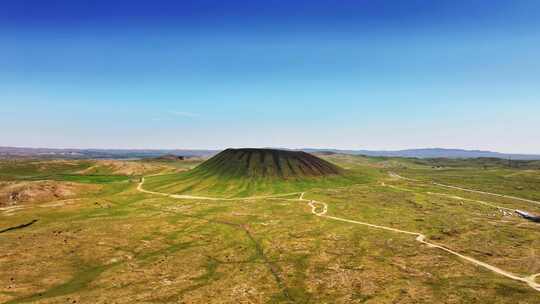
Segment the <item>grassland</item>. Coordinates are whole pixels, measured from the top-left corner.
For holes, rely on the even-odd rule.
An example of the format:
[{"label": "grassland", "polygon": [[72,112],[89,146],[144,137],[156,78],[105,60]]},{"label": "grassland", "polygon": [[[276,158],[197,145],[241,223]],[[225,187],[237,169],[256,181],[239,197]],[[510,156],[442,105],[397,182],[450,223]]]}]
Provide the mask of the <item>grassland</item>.
[{"label": "grassland", "polygon": [[206,162],[187,172],[157,175],[146,177],[145,188],[149,190],[174,194],[200,195],[207,195],[228,198],[258,195],[268,195],[299,192],[316,188],[334,188],[366,183],[373,180],[375,174],[374,170],[346,171],[331,163],[302,152],[285,151],[265,149],[230,149],[222,152]]},{"label": "grassland", "polygon": [[176,194],[201,195],[214,196],[226,198],[238,198],[259,195],[268,195],[300,192],[315,188],[333,188],[349,186],[369,182],[375,173],[371,172],[351,173],[341,176],[318,177],[298,179],[279,180],[264,178],[259,178],[237,179],[232,177],[214,176],[208,176],[203,178],[197,173],[187,172],[179,174],[168,174],[146,177],[145,188],[154,191]]},{"label": "grassland", "polygon": [[[524,284],[494,273],[439,250],[419,244],[410,236],[314,216],[304,201],[272,198],[253,200],[237,199],[217,201],[172,198],[138,192],[136,188],[141,175],[165,174],[146,178],[145,188],[168,193],[193,193],[229,197],[305,191],[304,199],[326,202],[329,215],[422,233],[430,240],[477,259],[522,276],[540,273],[540,225],[504,213],[488,204],[540,213],[540,205],[437,186],[431,181],[538,200],[540,171],[529,167],[508,167],[503,163],[488,162],[488,167],[465,161],[457,165],[403,159],[369,158],[359,156],[327,155],[326,159],[348,170],[344,176],[279,181],[264,178],[249,186],[223,177],[196,182],[194,175],[172,173],[184,167],[190,168],[198,164],[173,164],[133,161],[146,169],[130,174],[120,174],[118,170],[92,161],[21,161],[17,164],[0,162],[0,178],[9,183],[74,178],[70,182],[99,185],[99,190],[80,194],[73,199],[49,201],[0,208],[0,263],[0,303],[538,303],[540,293]],[[6,228],[23,225],[37,219],[32,225],[5,231]],[[390,172],[419,181],[395,178]]]}]

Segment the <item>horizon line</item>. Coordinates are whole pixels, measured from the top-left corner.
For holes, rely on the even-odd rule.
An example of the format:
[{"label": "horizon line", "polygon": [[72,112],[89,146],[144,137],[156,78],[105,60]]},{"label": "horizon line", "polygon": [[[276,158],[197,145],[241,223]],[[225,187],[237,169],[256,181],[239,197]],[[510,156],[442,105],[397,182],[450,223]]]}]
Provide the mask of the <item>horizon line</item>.
[{"label": "horizon line", "polygon": [[19,149],[37,149],[60,150],[136,150],[141,151],[145,150],[156,151],[181,150],[221,151],[231,148],[258,148],[262,149],[266,148],[268,149],[303,150],[326,150],[349,151],[353,151],[358,152],[358,151],[381,152],[398,152],[414,150],[458,150],[468,152],[483,152],[496,153],[510,155],[540,156],[540,152],[527,153],[519,152],[506,152],[491,150],[464,148],[423,147],[413,148],[389,149],[352,148],[319,147],[304,147],[300,148],[280,147],[268,147],[270,146],[260,147],[242,146],[240,147],[230,146],[222,148],[139,148],[100,148],[64,147],[55,147],[33,146],[0,146],[0,149],[4,148]]}]

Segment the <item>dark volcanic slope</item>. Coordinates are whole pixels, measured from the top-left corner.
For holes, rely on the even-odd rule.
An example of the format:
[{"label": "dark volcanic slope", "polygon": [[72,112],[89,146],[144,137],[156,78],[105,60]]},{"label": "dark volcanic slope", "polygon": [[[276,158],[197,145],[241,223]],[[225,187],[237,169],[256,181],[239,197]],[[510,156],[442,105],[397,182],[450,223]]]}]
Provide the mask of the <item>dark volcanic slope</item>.
[{"label": "dark volcanic slope", "polygon": [[342,169],[337,166],[317,157],[305,152],[292,151],[269,149],[247,149],[228,149],[223,151],[197,167],[192,173],[206,175],[215,175],[223,177],[240,177],[285,178],[318,177],[324,176],[337,175],[342,174]]}]

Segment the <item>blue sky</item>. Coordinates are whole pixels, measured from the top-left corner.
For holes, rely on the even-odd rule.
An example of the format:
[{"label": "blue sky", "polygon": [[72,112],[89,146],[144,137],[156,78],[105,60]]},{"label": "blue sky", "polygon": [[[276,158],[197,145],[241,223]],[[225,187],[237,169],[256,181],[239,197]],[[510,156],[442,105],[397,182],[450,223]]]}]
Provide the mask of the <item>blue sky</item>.
[{"label": "blue sky", "polygon": [[249,1],[44,1],[2,1],[0,8],[0,144],[6,146],[124,148],[145,148],[308,147],[390,149],[425,147],[445,147],[495,150],[505,152],[540,153],[540,2],[536,1]]}]

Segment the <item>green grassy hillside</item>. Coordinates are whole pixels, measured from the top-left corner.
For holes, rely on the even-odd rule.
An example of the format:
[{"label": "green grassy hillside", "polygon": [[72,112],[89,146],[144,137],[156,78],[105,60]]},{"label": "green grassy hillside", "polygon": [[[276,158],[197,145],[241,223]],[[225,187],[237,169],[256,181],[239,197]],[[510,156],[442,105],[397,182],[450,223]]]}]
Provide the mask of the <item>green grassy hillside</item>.
[{"label": "green grassy hillside", "polygon": [[332,188],[365,182],[370,180],[369,173],[349,172],[325,160],[304,152],[288,151],[268,149],[227,149],[190,171],[182,173],[148,177],[145,183],[145,189],[169,193],[182,194],[215,195],[226,197],[238,197],[254,195],[263,195],[302,191],[317,187]]},{"label": "green grassy hillside", "polygon": [[322,159],[305,152],[278,150],[272,149],[227,149],[213,157],[196,168],[195,173],[202,176],[215,176],[239,178],[251,177],[260,178],[276,178],[283,179],[337,175],[343,173],[343,170],[337,166]]}]

